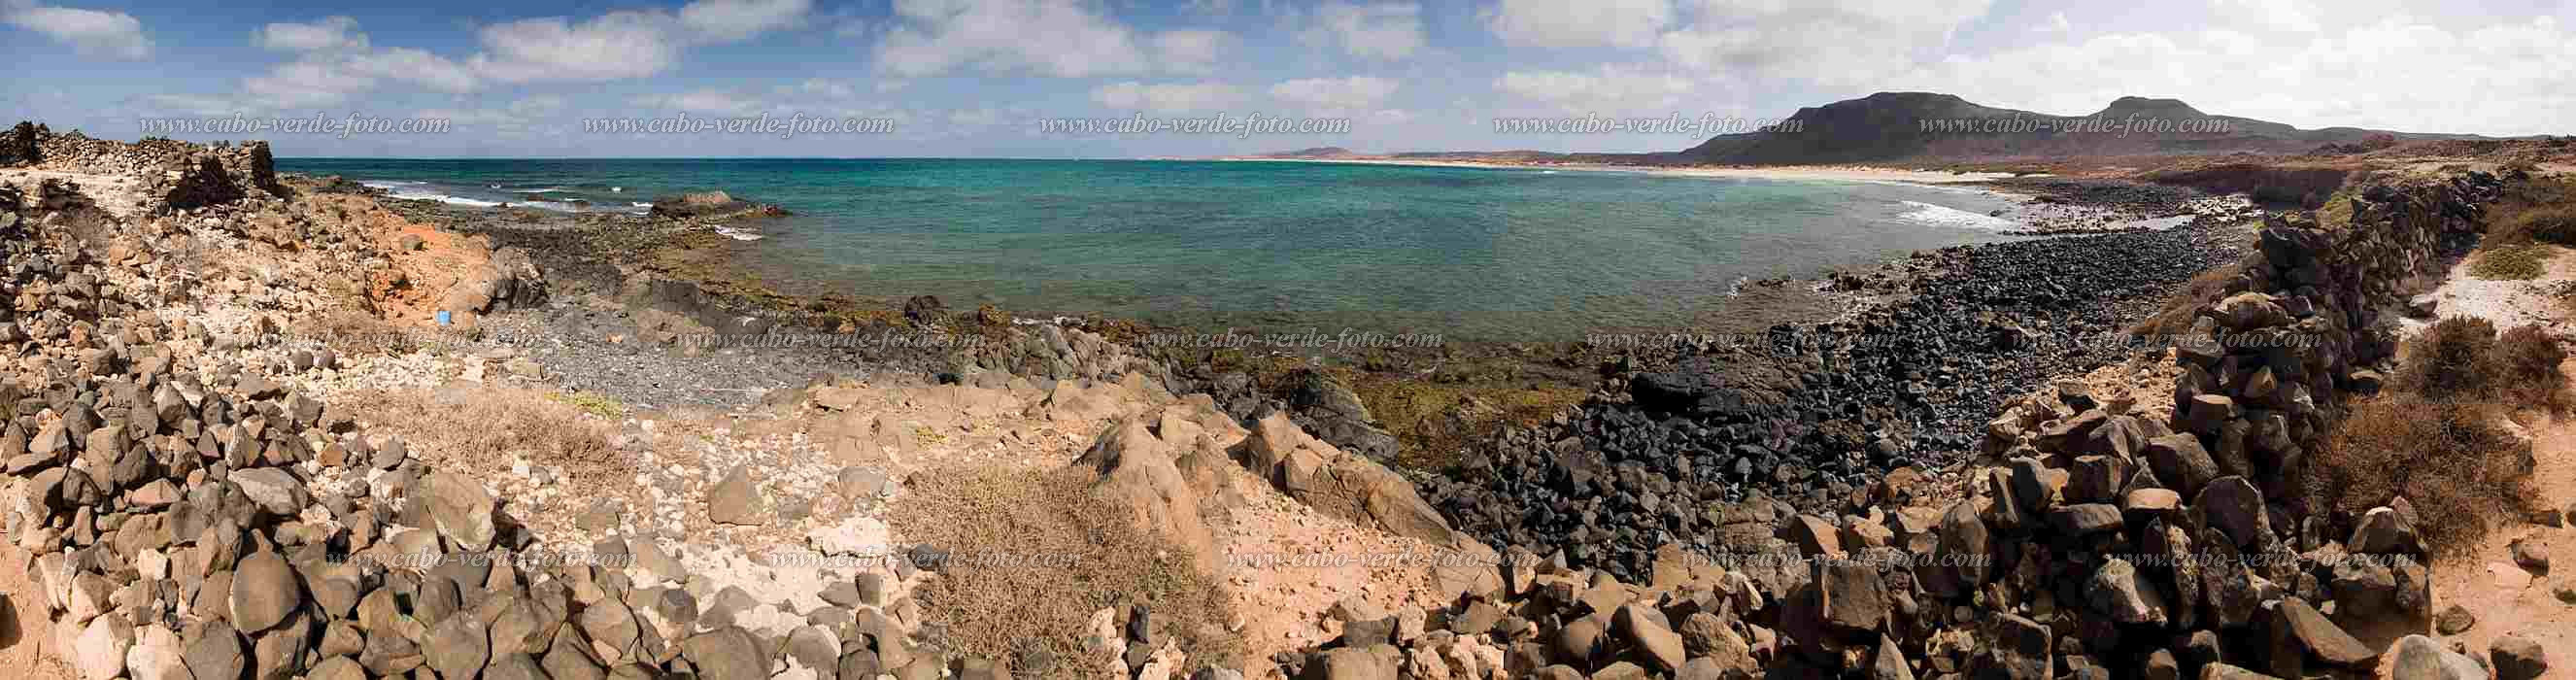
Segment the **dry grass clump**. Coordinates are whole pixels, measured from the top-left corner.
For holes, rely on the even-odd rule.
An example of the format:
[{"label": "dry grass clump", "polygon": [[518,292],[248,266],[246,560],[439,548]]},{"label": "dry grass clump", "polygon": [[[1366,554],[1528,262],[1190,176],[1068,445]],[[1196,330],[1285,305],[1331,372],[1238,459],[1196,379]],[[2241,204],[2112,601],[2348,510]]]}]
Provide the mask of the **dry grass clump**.
[{"label": "dry grass clump", "polygon": [[2500,395],[2516,405],[2543,407],[2553,411],[2563,411],[2576,406],[2576,395],[2572,395],[2560,367],[2568,357],[2566,350],[2538,325],[2526,325],[2506,331],[2500,335],[2489,361],[2503,382],[2496,387]]},{"label": "dry grass clump", "polygon": [[2227,286],[2261,254],[2256,253],[2236,262],[2214,267],[2195,276],[2170,296],[2160,311],[2137,323],[2132,330],[2134,334],[2150,336],[2175,336],[2189,331],[2197,317],[2197,311],[2218,302],[2226,293]]},{"label": "dry grass clump", "polygon": [[609,422],[588,416],[582,407],[555,401],[535,392],[491,387],[475,387],[426,393],[415,390],[370,390],[335,401],[352,409],[354,417],[369,424],[369,432],[400,435],[416,455],[440,456],[430,462],[443,466],[463,466],[468,471],[492,472],[510,470],[512,453],[524,453],[533,464],[560,466],[574,483],[619,484],[630,482],[635,466],[608,443]]},{"label": "dry grass clump", "polygon": [[2396,375],[2395,388],[2439,400],[2500,400],[2507,406],[2561,409],[2570,405],[2565,376],[2558,367],[2566,356],[2555,340],[2537,326],[2524,326],[2499,335],[2491,321],[2470,317],[2450,317],[2428,327],[2406,347],[2408,359]]},{"label": "dry grass clump", "polygon": [[2571,406],[2567,377],[2560,368],[2568,354],[2538,326],[2519,327],[2499,335],[2490,321],[2456,316],[2433,324],[2406,345],[2406,360],[2385,396],[2356,404],[2303,469],[2303,487],[2310,509],[2358,514],[2402,496],[2417,508],[2428,549],[2443,552],[2474,547],[2500,519],[2523,516],[2533,493],[2531,475],[2534,465],[2532,444],[2509,427],[2509,416],[2530,407],[2561,412]]},{"label": "dry grass clump", "polygon": [[2474,548],[2498,521],[2525,515],[2528,500],[2536,497],[2531,489],[2532,445],[2504,428],[2506,411],[2492,402],[2440,400],[2413,394],[2397,394],[2357,404],[2307,466],[2306,488],[2311,510],[2331,509],[2356,515],[2405,497],[2421,517],[2418,528],[2429,552],[2439,554]]},{"label": "dry grass clump", "polygon": [[2487,217],[2489,242],[2504,244],[2540,243],[2576,247],[2576,178],[2558,177],[2531,177],[2509,184],[2503,196],[2491,205]]},{"label": "dry grass clump", "polygon": [[1037,648],[1053,652],[1056,667],[1043,675],[1014,667],[1020,677],[1090,677],[1102,673],[1082,651],[1089,616],[1098,609],[1143,604],[1150,609],[1157,635],[1176,640],[1194,668],[1207,663],[1233,668],[1245,652],[1242,641],[1227,630],[1231,609],[1214,581],[1197,569],[1194,554],[1128,522],[1131,513],[1092,496],[1087,470],[1067,468],[1041,472],[950,469],[920,475],[908,483],[906,502],[888,519],[906,542],[925,542],[950,554],[950,562],[916,596],[931,626],[945,627],[945,639],[935,640],[952,653],[1013,662],[1015,651]]},{"label": "dry grass clump", "polygon": [[2557,254],[2553,247],[2541,244],[2520,243],[2508,245],[2492,246],[2483,250],[2471,264],[2470,273],[2477,278],[2491,280],[2532,280],[2545,274],[2548,261]]}]

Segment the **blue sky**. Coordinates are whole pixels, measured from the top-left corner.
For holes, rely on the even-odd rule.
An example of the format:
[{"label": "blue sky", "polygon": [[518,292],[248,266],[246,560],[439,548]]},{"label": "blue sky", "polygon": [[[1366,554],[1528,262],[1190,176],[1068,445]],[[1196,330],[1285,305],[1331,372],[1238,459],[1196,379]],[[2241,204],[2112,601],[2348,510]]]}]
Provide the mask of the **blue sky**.
[{"label": "blue sky", "polygon": [[[106,137],[137,138],[145,116],[443,118],[446,134],[263,134],[286,156],[1198,156],[1338,145],[1364,151],[1489,149],[1640,151],[1688,148],[1702,135],[1669,133],[1558,135],[1496,133],[1495,117],[1567,116],[1777,118],[1805,106],[1887,90],[1941,90],[1989,105],[2080,115],[2122,95],[2181,97],[2205,111],[2293,123],[2511,135],[2576,131],[2576,3],[2266,0],[2178,0],[2162,3],[2045,3],[2014,0],[1172,0],[729,0],[395,4],[78,0],[0,0],[0,48],[21,75],[0,83],[5,113]],[[1217,115],[1348,119],[1349,133],[1317,135],[1065,134],[1042,131],[1040,119]],[[583,131],[582,119],[809,115],[894,120],[893,132],[858,134],[610,134]]]}]

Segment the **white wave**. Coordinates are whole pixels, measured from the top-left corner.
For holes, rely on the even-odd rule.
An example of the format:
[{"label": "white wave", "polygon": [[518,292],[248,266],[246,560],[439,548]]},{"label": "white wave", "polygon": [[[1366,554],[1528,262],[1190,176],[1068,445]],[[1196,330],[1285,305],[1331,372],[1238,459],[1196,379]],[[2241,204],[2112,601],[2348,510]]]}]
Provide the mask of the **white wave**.
[{"label": "white wave", "polygon": [[610,189],[611,192],[622,192],[624,188],[617,186],[612,186]]},{"label": "white wave", "polygon": [[[513,193],[534,194],[556,193],[568,191],[567,189],[559,187],[547,187],[536,189],[516,189],[508,190]],[[498,189],[498,184],[494,186]]]},{"label": "white wave", "polygon": [[1901,214],[1900,218],[1928,225],[2006,231],[2024,230],[2027,226],[2013,220],[1915,201],[1902,201],[1905,205],[1912,206],[1913,210]]},{"label": "white wave", "polygon": [[633,207],[641,208],[645,208],[649,209],[655,205],[650,202],[632,202],[629,204]]},{"label": "white wave", "polygon": [[718,234],[742,241],[755,241],[766,237],[762,235],[734,229],[721,225],[716,225],[713,230]]},{"label": "white wave", "polygon": [[414,188],[428,183],[417,181],[382,181],[380,182],[362,182],[366,186],[386,190],[391,198],[411,200],[425,200],[472,207],[493,207],[501,204],[497,202],[467,198]]}]

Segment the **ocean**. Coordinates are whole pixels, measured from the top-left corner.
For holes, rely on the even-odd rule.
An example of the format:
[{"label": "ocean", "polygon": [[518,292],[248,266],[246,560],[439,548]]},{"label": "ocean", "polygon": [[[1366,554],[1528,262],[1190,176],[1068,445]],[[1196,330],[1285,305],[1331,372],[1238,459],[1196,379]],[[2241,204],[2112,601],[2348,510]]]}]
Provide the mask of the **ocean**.
[{"label": "ocean", "polygon": [[405,196],[487,208],[505,203],[554,210],[644,211],[655,196],[709,188],[784,207],[795,216],[735,225],[742,266],[790,291],[893,299],[932,293],[956,309],[991,303],[1020,315],[1098,314],[1219,328],[1436,334],[1448,339],[1569,340],[1600,332],[1691,327],[1726,312],[1730,296],[1752,278],[1816,276],[1830,268],[1866,265],[1924,249],[2015,239],[2017,224],[1988,214],[2017,204],[2009,197],[1976,190],[1907,184],[1682,177],[1630,172],[1225,161],[898,159],[701,159],[498,160],[278,159],[280,171],[348,177]]}]

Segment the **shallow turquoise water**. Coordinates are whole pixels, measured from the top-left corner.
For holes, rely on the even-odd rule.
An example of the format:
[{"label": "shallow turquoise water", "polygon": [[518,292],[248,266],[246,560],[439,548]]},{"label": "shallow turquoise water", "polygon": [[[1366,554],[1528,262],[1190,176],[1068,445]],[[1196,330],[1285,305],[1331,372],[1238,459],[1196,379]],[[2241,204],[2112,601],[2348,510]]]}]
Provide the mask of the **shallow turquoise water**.
[{"label": "shallow turquoise water", "polygon": [[633,210],[656,194],[711,188],[786,207],[797,216],[755,225],[762,238],[745,244],[755,270],[807,292],[838,290],[866,298],[937,294],[955,308],[990,302],[1021,313],[1098,313],[1200,323],[1442,333],[1456,338],[1567,339],[1606,329],[1675,327],[1714,313],[1740,278],[1814,275],[1828,267],[1868,264],[1920,249],[2010,239],[1986,213],[2012,201],[1980,192],[1912,185],[1687,178],[1633,173],[1198,161],[716,159],[712,160],[456,160],[280,159],[282,171],[344,175],[413,196],[435,196],[461,203],[524,201],[531,196],[586,199],[595,209]]}]

